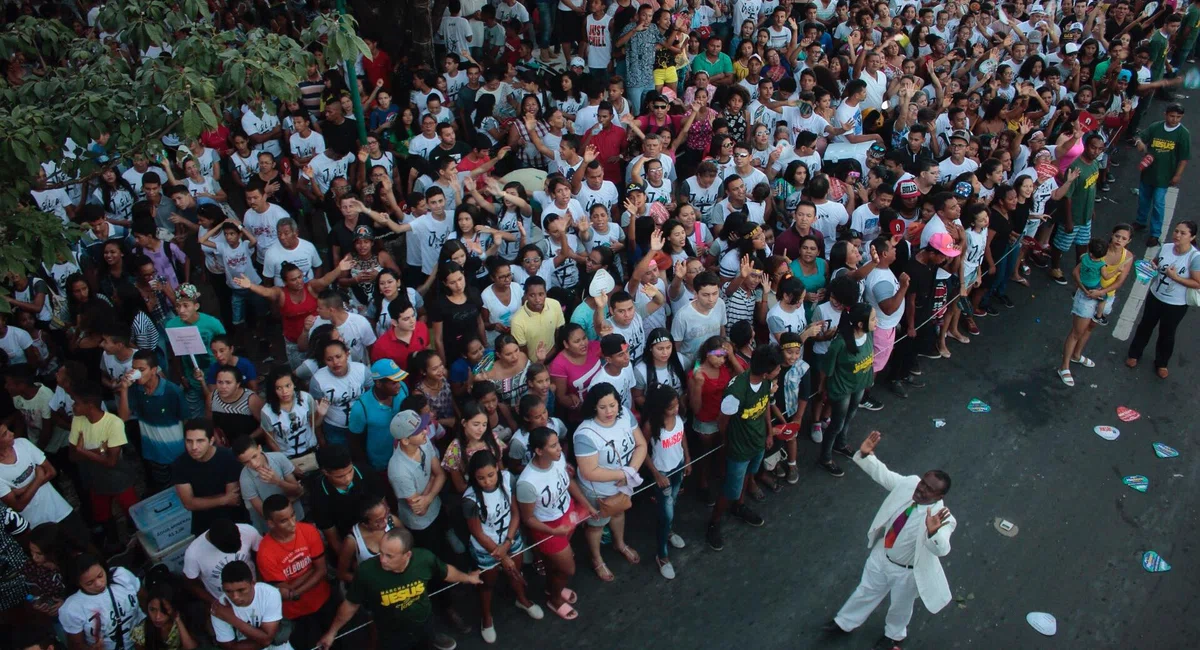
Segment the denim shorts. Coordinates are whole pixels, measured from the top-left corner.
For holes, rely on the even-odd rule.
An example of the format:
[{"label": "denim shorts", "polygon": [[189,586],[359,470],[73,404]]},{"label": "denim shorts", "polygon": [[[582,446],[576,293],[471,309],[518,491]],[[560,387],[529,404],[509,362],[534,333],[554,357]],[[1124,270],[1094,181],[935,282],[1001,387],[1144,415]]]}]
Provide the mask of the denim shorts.
[{"label": "denim shorts", "polygon": [[731,501],[736,501],[741,498],[745,477],[748,473],[753,474],[758,472],[765,454],[765,450],[759,450],[751,459],[744,461],[738,461],[726,458],[726,475],[724,480],[723,489],[724,496]]},{"label": "denim shorts", "polygon": [[[1090,318],[1095,316],[1098,299],[1088,298],[1082,289],[1077,289],[1073,297],[1071,314],[1081,318]],[[1107,296],[1103,299],[1105,304],[1103,314],[1107,316],[1111,314],[1115,300],[1115,296]]]},{"label": "denim shorts", "polygon": [[[490,554],[481,550],[473,543],[469,545],[471,554],[478,568],[482,570],[488,570],[500,563]],[[519,533],[509,552],[510,556],[523,552],[525,547]]]}]

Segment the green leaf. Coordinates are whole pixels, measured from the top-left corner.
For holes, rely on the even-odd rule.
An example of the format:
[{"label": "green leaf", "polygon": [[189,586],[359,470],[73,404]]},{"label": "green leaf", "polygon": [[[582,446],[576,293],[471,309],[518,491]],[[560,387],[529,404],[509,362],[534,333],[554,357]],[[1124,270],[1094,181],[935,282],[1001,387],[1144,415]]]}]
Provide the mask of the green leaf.
[{"label": "green leaf", "polygon": [[216,114],[210,105],[205,103],[200,103],[197,107],[201,116],[203,119],[206,126],[211,129],[218,127],[218,119]]},{"label": "green leaf", "polygon": [[198,137],[203,130],[203,121],[199,113],[196,109],[190,109],[184,112],[182,120],[183,130],[186,137],[191,138]]}]

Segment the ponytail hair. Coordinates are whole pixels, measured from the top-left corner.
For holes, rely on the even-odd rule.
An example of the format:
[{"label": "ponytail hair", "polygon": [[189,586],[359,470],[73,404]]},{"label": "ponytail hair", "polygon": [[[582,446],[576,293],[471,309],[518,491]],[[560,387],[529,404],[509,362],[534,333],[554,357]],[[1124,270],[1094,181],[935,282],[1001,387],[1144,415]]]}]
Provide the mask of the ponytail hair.
[{"label": "ponytail hair", "polygon": [[858,345],[855,339],[855,330],[857,326],[865,332],[868,328],[869,321],[873,308],[868,302],[858,302],[853,305],[842,316],[838,325],[838,334],[844,339],[847,350],[854,355],[858,352]]}]

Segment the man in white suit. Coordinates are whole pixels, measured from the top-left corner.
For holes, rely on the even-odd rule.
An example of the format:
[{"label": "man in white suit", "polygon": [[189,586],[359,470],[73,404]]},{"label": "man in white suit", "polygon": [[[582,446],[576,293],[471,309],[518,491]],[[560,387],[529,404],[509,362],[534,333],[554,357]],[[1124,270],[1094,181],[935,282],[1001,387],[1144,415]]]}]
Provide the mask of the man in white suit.
[{"label": "man in white suit", "polygon": [[870,434],[853,458],[854,462],[889,493],[876,515],[868,532],[869,555],[859,585],[825,629],[832,634],[846,634],[862,624],[889,593],[891,600],[885,621],[884,635],[875,646],[876,650],[898,650],[907,635],[907,626],[912,617],[914,601],[919,596],[930,613],[936,613],[951,601],[951,593],[939,559],[950,553],[950,537],[957,523],[942,501],[951,486],[950,476],[940,470],[931,470],[920,476],[903,476],[888,469],[873,453],[882,435],[877,431]]}]

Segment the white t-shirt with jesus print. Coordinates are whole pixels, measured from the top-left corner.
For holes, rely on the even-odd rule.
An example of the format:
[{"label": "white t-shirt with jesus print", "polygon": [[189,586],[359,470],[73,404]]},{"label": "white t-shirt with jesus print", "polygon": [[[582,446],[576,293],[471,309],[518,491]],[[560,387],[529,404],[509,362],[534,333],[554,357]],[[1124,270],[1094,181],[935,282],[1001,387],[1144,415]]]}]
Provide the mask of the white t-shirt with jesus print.
[{"label": "white t-shirt with jesus print", "polygon": [[[223,594],[220,600],[223,604],[232,606],[235,615],[241,620],[258,629],[265,623],[282,621],[282,600],[279,590],[270,584],[259,582],[254,585],[254,598],[248,606],[242,607],[234,604]],[[215,638],[218,643],[224,643],[247,640],[247,637],[231,625],[214,616],[210,616]],[[269,645],[263,650],[294,650],[289,641],[278,645]]]},{"label": "white t-shirt with jesus print", "polygon": [[128,570],[121,566],[112,570],[108,580],[108,589],[96,595],[78,591],[66,599],[58,611],[58,620],[67,634],[82,634],[85,645],[90,648],[98,642],[95,633],[97,620],[103,650],[116,650],[118,637],[117,632],[120,628],[121,646],[127,650],[135,648],[131,634],[135,627],[145,619],[145,615],[138,602],[137,593],[141,586],[140,580]]}]

